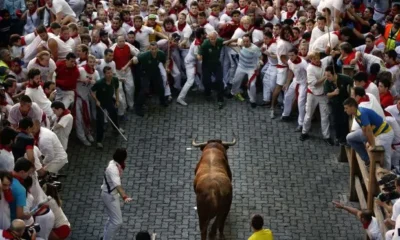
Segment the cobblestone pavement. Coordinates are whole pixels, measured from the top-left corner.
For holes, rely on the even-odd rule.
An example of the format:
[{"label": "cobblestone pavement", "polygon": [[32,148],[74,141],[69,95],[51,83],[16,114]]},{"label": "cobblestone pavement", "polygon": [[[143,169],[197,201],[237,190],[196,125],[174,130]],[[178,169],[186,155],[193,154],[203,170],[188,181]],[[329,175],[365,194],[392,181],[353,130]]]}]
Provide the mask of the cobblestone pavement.
[{"label": "cobblestone pavement", "polygon": [[334,208],[330,201],[348,198],[348,163],[338,163],[335,157],[339,147],[331,147],[322,142],[319,125],[313,123],[312,139],[303,143],[298,140],[299,134],[294,132],[296,121],[288,123],[279,122],[279,118],[271,120],[265,108],[259,107],[252,110],[248,104],[232,100],[227,100],[227,106],[222,110],[217,110],[215,103],[205,102],[201,97],[190,95],[188,99],[189,106],[183,107],[174,103],[166,109],[160,107],[154,102],[148,106],[150,114],[141,119],[130,112],[128,121],[122,124],[128,138],[127,143],[109,128],[107,132],[103,150],[79,145],[73,135],[68,151],[69,163],[63,172],[69,175],[63,181],[65,187],[62,193],[64,210],[72,225],[72,239],[99,239],[102,233],[105,219],[100,193],[104,170],[116,147],[126,146],[129,154],[127,168],[123,174],[123,185],[130,196],[134,199],[132,203],[122,206],[124,222],[118,239],[134,239],[134,235],[142,229],[157,233],[157,239],[200,239],[192,182],[194,177],[194,168],[201,154],[200,150],[191,148],[192,136],[198,136],[198,141],[216,138],[231,140],[233,131],[238,135],[238,144],[227,151],[233,175],[234,197],[232,207],[226,223],[225,234],[228,240],[245,239],[251,234],[249,222],[252,213],[261,213],[265,219],[265,226],[273,230],[275,239],[309,240],[314,239],[361,239],[362,231],[360,223],[353,217],[343,211]]}]

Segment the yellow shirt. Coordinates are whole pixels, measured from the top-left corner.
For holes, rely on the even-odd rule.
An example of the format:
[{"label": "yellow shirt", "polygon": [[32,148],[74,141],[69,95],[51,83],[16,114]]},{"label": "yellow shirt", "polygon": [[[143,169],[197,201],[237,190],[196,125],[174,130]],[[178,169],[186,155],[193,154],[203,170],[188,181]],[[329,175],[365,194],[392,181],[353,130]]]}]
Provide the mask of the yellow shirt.
[{"label": "yellow shirt", "polygon": [[[157,40],[156,38],[156,34],[150,34],[149,37],[149,42],[153,42]],[[162,30],[161,26],[157,24],[154,28],[153,26],[154,31],[157,32],[162,32]]]},{"label": "yellow shirt", "polygon": [[248,239],[249,240],[273,240],[273,235],[271,230],[269,229],[263,229],[253,233]]}]

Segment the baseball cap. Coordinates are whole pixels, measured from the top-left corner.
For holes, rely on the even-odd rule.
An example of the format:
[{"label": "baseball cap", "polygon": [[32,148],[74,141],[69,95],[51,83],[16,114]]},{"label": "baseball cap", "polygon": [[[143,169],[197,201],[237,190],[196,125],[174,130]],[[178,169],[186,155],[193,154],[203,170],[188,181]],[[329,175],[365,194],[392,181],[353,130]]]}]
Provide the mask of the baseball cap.
[{"label": "baseball cap", "polygon": [[150,14],[148,17],[148,19],[157,19],[157,16],[154,14]]}]

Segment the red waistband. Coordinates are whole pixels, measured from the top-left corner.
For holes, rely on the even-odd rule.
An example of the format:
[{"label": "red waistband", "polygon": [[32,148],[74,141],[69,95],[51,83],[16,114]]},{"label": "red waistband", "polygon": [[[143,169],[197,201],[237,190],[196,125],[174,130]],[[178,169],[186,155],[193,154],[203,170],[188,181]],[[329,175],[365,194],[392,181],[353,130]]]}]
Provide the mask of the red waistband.
[{"label": "red waistband", "polygon": [[324,94],[317,95],[312,92],[308,87],[307,89],[307,93],[309,93],[316,96],[323,96]]},{"label": "red waistband", "polygon": [[289,66],[277,64],[276,67],[279,68],[287,68]]}]

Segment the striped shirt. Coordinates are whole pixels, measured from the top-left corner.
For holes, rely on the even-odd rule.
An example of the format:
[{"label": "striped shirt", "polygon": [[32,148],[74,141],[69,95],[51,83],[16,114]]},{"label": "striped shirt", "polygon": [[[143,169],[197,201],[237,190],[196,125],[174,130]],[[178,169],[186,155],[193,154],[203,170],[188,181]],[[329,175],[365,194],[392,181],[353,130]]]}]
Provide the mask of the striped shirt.
[{"label": "striped shirt", "polygon": [[242,47],[239,53],[239,60],[238,67],[244,69],[254,69],[256,68],[259,61],[259,57],[261,56],[261,50],[255,44],[251,44],[251,46],[247,48],[246,47]]}]

